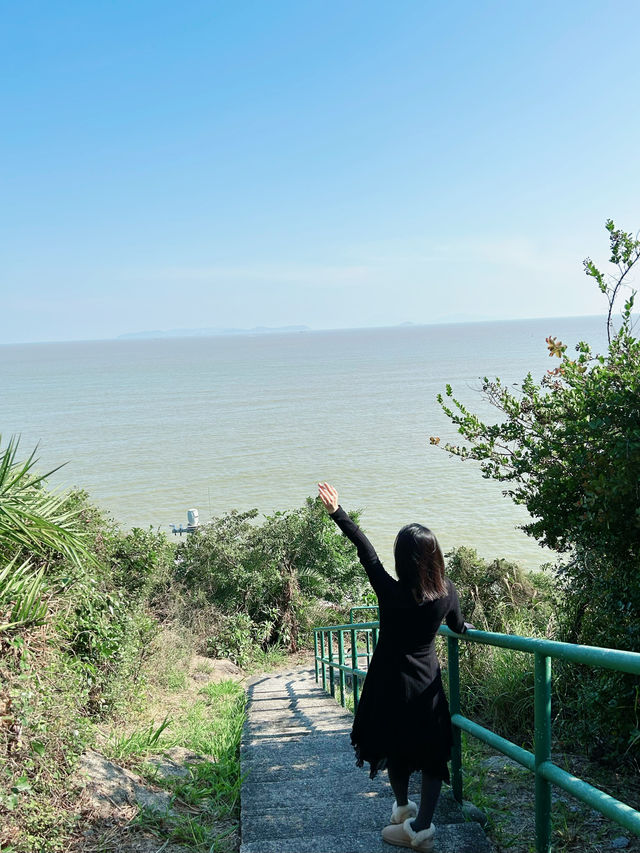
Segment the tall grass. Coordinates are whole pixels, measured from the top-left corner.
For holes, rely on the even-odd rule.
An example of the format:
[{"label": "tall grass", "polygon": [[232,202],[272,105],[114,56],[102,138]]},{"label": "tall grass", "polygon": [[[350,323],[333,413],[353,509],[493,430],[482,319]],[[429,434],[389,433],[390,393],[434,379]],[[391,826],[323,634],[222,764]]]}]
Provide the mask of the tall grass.
[{"label": "tall grass", "polygon": [[170,744],[162,742],[162,735],[171,723],[168,716],[157,726],[153,723],[147,728],[114,738],[107,747],[107,751],[111,757],[117,760],[127,759],[132,756],[139,756],[156,751]]}]

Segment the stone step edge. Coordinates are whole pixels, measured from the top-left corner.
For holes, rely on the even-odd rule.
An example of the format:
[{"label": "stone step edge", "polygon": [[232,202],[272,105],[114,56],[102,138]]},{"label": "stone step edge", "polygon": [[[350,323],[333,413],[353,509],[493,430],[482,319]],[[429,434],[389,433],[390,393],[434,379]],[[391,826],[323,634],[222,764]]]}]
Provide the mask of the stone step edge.
[{"label": "stone step edge", "polygon": [[[296,836],[275,839],[265,838],[241,844],[239,853],[325,853],[330,850],[340,850],[344,853],[376,853],[380,851],[391,851],[397,849],[383,841],[379,830],[364,830],[354,838],[345,838],[345,833],[302,837]],[[478,845],[473,847],[474,853],[488,853],[493,849],[482,829],[473,822],[451,824],[438,825],[441,835],[454,835],[457,849],[461,843],[468,842]],[[463,850],[470,853],[471,848],[464,846]],[[454,849],[448,849],[446,853],[454,853]]]}]

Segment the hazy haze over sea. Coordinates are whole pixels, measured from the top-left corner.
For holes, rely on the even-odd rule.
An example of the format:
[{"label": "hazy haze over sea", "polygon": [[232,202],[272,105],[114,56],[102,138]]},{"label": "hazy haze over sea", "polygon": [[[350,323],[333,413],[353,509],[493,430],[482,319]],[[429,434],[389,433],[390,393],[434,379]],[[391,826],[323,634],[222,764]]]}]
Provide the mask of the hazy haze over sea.
[{"label": "hazy haze over sea", "polygon": [[231,509],[259,508],[264,513],[300,506],[321,478],[337,486],[343,507],[363,509],[362,523],[383,558],[389,560],[396,531],[408,521],[420,521],[435,530],[445,550],[459,543],[474,546],[485,556],[506,556],[533,568],[550,557],[515,527],[527,519],[526,513],[501,495],[501,485],[482,478],[475,463],[463,463],[428,443],[430,434],[453,440],[457,436],[435,400],[448,382],[456,395],[481,415],[496,416],[477,391],[481,375],[499,376],[506,382],[520,381],[529,370],[536,378],[558,362],[549,360],[544,338],[552,334],[571,346],[583,338],[602,351],[606,338],[603,318],[578,318],[223,337],[11,345],[0,347],[1,428],[4,438],[20,432],[23,456],[39,442],[40,471],[70,461],[51,481],[84,488],[125,526],[158,526],[168,532],[170,523],[186,522],[186,508],[198,507],[201,521]]}]

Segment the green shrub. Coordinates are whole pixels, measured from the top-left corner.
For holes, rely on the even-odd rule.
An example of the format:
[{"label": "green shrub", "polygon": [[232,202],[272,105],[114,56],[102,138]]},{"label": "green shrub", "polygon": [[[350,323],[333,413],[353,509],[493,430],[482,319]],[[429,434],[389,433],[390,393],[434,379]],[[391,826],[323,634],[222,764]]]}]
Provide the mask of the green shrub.
[{"label": "green shrub", "polygon": [[[603,669],[583,667],[557,662],[554,676],[561,714],[558,724],[569,747],[584,750],[597,757],[613,757],[623,755],[640,758],[640,677]],[[587,554],[575,553],[558,571],[564,606],[559,609],[560,635],[565,641],[636,651],[640,646],[640,583],[624,566],[612,568],[609,560],[594,553]],[[626,584],[620,581],[623,575],[627,578]]]},{"label": "green shrub", "polygon": [[478,629],[497,632],[516,633],[512,630],[514,621],[528,634],[551,636],[554,632],[554,606],[556,595],[553,579],[541,572],[526,573],[518,564],[502,559],[495,559],[489,562],[480,557],[475,549],[462,546],[454,549],[446,555],[446,571],[458,589],[462,611],[466,620],[474,624]]},{"label": "green shrub", "polygon": [[129,600],[133,597],[138,599],[147,598],[160,590],[171,575],[175,558],[175,546],[168,542],[166,535],[158,530],[134,528],[125,534],[116,536],[110,556],[113,585],[124,590]]},{"label": "green shrub", "polygon": [[554,666],[555,709],[558,715],[555,728],[567,748],[576,751],[581,751],[594,758],[619,762],[620,756],[637,761],[640,756],[640,679],[628,674],[577,665],[558,661]]},{"label": "green shrub", "polygon": [[309,636],[319,601],[344,607],[359,600],[366,582],[353,547],[339,532],[318,501],[309,499],[302,508],[265,517],[262,524],[256,524],[257,510],[242,513],[232,512],[203,526],[177,547],[175,577],[182,589],[183,605],[201,608],[207,604],[214,605],[225,618],[220,623],[221,639],[211,638],[212,648],[227,646],[244,656],[239,634],[243,632],[265,649],[275,644],[294,652],[301,641]]},{"label": "green shrub", "polygon": [[208,655],[215,658],[227,658],[241,667],[247,666],[253,658],[255,647],[259,645],[255,625],[248,614],[240,612],[227,614],[219,612],[215,622],[211,627],[211,632],[206,641],[206,650]]}]

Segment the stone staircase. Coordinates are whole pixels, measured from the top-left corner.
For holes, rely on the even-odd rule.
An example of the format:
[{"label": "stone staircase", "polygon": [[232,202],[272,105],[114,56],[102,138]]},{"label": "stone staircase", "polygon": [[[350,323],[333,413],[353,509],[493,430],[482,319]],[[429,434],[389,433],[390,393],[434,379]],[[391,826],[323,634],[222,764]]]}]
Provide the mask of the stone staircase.
[{"label": "stone staircase", "polygon": [[[383,842],[379,831],[388,823],[394,797],[384,773],[371,781],[366,770],[356,766],[349,738],[353,716],[331,698],[316,684],[313,670],[299,668],[257,677],[249,681],[247,714],[241,748],[241,765],[244,778],[241,797],[241,853],[390,853],[397,849]],[[448,790],[441,796],[434,819],[437,829],[435,852],[440,853],[491,853],[492,848],[479,824],[465,821],[462,811]],[[412,779],[412,799],[419,800],[419,777],[416,773]]]}]

